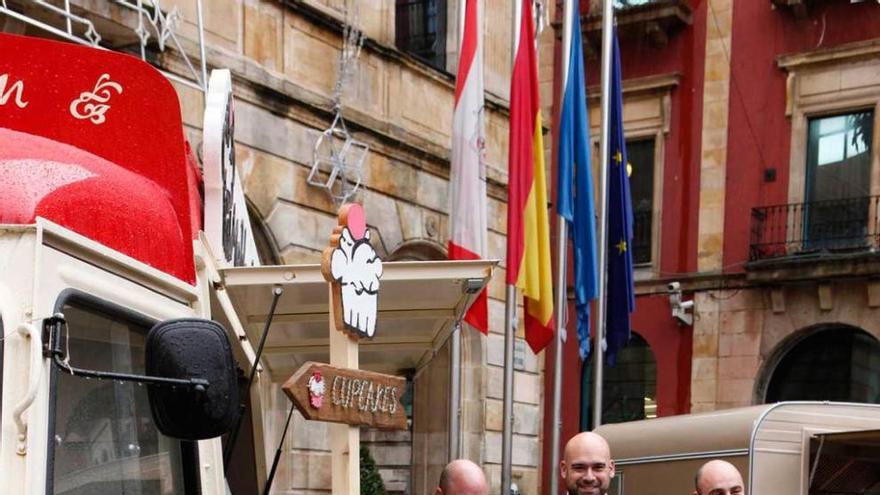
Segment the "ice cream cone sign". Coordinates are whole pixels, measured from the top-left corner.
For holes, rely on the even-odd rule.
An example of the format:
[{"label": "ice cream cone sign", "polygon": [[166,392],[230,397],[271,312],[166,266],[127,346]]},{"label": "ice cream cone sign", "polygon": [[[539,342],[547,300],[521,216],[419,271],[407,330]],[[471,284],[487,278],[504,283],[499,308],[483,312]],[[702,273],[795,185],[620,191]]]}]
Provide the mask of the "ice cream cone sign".
[{"label": "ice cream cone sign", "polygon": [[334,230],[330,240],[330,246],[323,251],[322,272],[324,277],[333,287],[332,311],[335,312],[337,329],[358,336],[372,338],[375,334],[376,328],[378,291],[383,270],[381,261],[370,243],[370,232],[367,228],[363,208],[358,204],[345,204],[340,208],[338,216],[339,224]]}]

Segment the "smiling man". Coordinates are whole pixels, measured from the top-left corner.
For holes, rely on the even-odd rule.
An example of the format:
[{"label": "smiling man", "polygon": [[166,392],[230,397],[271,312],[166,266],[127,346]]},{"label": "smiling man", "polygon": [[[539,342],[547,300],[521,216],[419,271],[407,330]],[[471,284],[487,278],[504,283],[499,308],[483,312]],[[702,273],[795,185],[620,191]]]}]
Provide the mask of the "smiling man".
[{"label": "smiling man", "polygon": [[695,488],[694,495],[745,495],[743,479],[737,468],[728,462],[721,460],[713,460],[704,464],[697,472],[695,476]]},{"label": "smiling man", "polygon": [[611,480],[615,473],[614,462],[611,458],[609,446],[605,439],[596,433],[588,432],[582,432],[571,438],[565,446],[564,457],[560,465],[560,473],[566,484],[568,495],[603,495],[607,494]]}]

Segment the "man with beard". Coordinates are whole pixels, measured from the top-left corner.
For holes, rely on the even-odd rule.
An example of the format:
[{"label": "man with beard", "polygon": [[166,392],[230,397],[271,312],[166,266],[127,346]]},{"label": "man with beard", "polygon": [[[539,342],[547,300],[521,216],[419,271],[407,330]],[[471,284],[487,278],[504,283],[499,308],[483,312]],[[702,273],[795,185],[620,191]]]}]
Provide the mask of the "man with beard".
[{"label": "man with beard", "polygon": [[583,432],[576,435],[569,440],[565,447],[563,459],[560,465],[560,472],[565,481],[567,490],[569,495],[606,495],[611,481],[615,473],[614,462],[611,458],[609,446],[605,439],[596,433],[588,432]]},{"label": "man with beard", "polygon": [[446,465],[441,474],[438,486],[435,491],[435,495],[488,495],[489,489],[483,470],[473,462],[465,459],[459,459],[453,461]]},{"label": "man with beard", "polygon": [[745,495],[744,485],[742,476],[736,467],[728,462],[721,460],[712,460],[700,467],[695,476],[695,488],[694,495]]}]

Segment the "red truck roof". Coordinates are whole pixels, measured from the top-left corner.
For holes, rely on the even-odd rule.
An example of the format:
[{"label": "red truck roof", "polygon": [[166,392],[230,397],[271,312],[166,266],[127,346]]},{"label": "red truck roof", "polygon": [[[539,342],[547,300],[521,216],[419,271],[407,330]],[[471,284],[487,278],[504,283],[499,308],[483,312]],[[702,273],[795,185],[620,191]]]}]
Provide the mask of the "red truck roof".
[{"label": "red truck roof", "polygon": [[164,76],[143,61],[124,54],[28,37],[0,34],[0,197],[0,223],[31,223],[39,215],[192,284],[195,280],[191,241],[200,223],[198,179],[187,159],[192,156],[184,137],[177,94]]}]

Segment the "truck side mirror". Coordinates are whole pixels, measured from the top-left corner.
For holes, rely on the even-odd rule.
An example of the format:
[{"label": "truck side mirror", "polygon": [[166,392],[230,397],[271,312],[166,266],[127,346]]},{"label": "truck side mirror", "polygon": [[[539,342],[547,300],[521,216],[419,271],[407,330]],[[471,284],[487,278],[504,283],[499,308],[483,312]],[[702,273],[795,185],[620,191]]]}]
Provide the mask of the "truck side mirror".
[{"label": "truck side mirror", "polygon": [[146,375],[182,380],[197,379],[207,381],[207,387],[195,387],[159,385],[148,384],[148,396],[154,421],[159,431],[168,436],[184,440],[198,440],[216,437],[229,432],[236,424],[239,412],[239,396],[236,369],[226,331],[219,323],[203,319],[188,318],[163,321],[155,325],[147,336],[145,354]]}]

